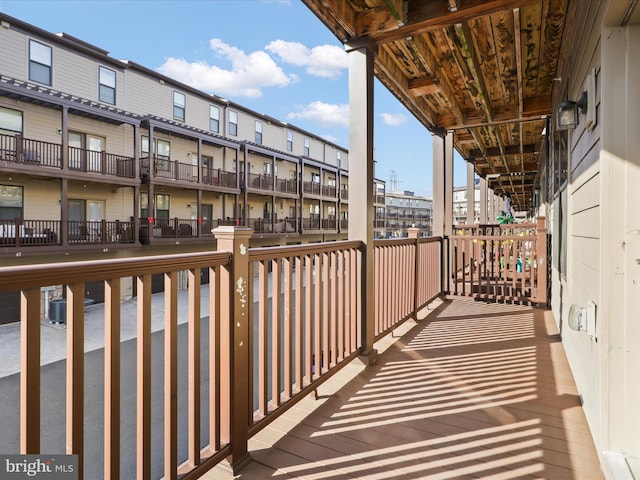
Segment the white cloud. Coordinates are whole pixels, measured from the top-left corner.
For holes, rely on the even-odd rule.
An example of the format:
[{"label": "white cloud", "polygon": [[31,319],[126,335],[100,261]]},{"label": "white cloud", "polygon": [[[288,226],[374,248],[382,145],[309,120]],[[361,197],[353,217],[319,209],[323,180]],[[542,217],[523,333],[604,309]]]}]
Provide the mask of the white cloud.
[{"label": "white cloud", "polygon": [[346,52],[340,47],[333,45],[320,45],[310,49],[304,45],[298,42],[289,42],[282,40],[276,40],[269,43],[264,49],[278,56],[285,62],[297,66],[306,67],[306,72],[310,75],[325,78],[333,78],[339,76],[342,71],[348,67],[348,57]]},{"label": "white cloud", "polygon": [[399,126],[407,122],[407,119],[405,115],[401,114],[381,113],[380,116],[382,117],[383,121],[386,125],[393,126]]},{"label": "white cloud", "polygon": [[336,136],[328,134],[324,134],[326,135],[321,135],[321,137],[329,142],[336,144],[337,144],[339,139]]},{"label": "white cloud", "polygon": [[349,108],[348,104],[330,104],[319,101],[315,101],[303,106],[297,106],[295,112],[291,112],[287,116],[288,119],[301,119],[310,120],[325,126],[348,126],[349,120]]},{"label": "white cloud", "polygon": [[210,46],[213,52],[231,63],[231,69],[226,69],[200,61],[190,62],[180,58],[169,58],[157,69],[160,73],[199,89],[220,95],[252,97],[253,98],[262,96],[262,89],[266,87],[284,87],[298,81],[297,75],[287,75],[266,52],[258,51],[248,54],[215,38],[210,41]]}]

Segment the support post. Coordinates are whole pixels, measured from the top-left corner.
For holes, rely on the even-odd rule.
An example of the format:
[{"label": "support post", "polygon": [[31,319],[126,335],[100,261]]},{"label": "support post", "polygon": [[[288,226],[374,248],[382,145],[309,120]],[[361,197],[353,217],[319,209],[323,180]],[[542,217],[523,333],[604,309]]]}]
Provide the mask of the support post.
[{"label": "support post", "polygon": [[467,162],[466,166],[467,168],[467,176],[466,187],[467,195],[466,208],[467,206],[466,224],[469,225],[475,224],[475,177],[474,164],[471,162]]},{"label": "support post", "polygon": [[361,353],[366,356],[369,366],[375,362],[377,351],[373,348],[374,338],[374,230],[373,226],[374,214],[374,196],[373,117],[374,77],[373,64],[376,48],[365,40],[355,38],[346,47],[349,59],[349,99],[350,105],[349,132],[349,170],[355,174],[349,175],[350,200],[349,205],[349,239],[363,242],[361,261],[359,295],[359,322],[361,330]]},{"label": "support post", "polygon": [[545,221],[545,217],[537,217],[537,256],[536,260],[537,266],[537,298],[538,306],[542,307],[546,307],[547,301],[547,281],[549,268],[547,254],[547,230]]},{"label": "support post", "polygon": [[479,186],[480,194],[479,203],[480,201],[480,213],[479,224],[485,224],[489,223],[488,220],[488,208],[487,201],[488,203],[487,193],[488,195],[487,187],[487,183],[486,178],[480,178]]},{"label": "support post", "polygon": [[420,270],[420,252],[419,229],[415,227],[409,227],[408,230],[408,238],[415,241],[415,256],[414,263],[415,267],[414,272],[414,288],[413,297],[414,301],[413,306],[413,315],[415,320],[417,320],[418,309],[419,303],[419,297],[420,287],[425,287],[419,284],[420,276],[419,274]]},{"label": "support post", "polygon": [[450,257],[446,254],[448,246],[448,237],[452,236],[453,228],[453,132],[441,132],[441,135],[433,136],[433,216],[434,220],[433,229],[433,235],[443,237],[443,252],[441,276],[442,292],[449,292],[449,267]]},{"label": "support post", "polygon": [[249,335],[250,325],[250,313],[253,303],[249,296],[249,261],[248,248],[252,230],[245,227],[222,226],[212,230],[220,251],[232,252],[232,264],[224,268],[221,277],[221,303],[228,299],[229,305],[229,315],[227,321],[221,324],[221,362],[228,360],[228,382],[220,382],[229,385],[228,395],[221,395],[221,407],[230,413],[229,431],[224,433],[231,445],[231,454],[221,467],[229,470],[236,476],[251,460],[248,450],[248,431],[251,412],[249,393],[250,366],[251,362]]}]

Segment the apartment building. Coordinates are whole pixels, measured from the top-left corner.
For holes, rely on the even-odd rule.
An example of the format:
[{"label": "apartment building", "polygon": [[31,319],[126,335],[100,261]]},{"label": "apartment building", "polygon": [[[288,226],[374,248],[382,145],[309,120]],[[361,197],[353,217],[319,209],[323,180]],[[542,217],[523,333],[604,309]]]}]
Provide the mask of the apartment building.
[{"label": "apartment building", "polygon": [[348,150],[299,128],[251,110],[218,96],[202,92],[133,62],[114,59],[106,51],[67,34],[53,34],[0,13],[0,171],[0,256],[18,256],[60,252],[106,252],[116,249],[134,249],[156,245],[209,245],[213,240],[211,229],[224,224],[243,225],[253,229],[252,245],[259,246],[342,239],[346,238],[348,189]]},{"label": "apartment building", "polygon": [[[7,258],[84,254],[96,259],[111,255],[144,254],[171,247],[183,250],[211,249],[214,239],[211,230],[221,225],[237,225],[252,228],[251,246],[271,246],[347,239],[349,151],[309,132],[222,98],[190,87],[136,63],[112,58],[107,51],[67,34],[54,34],[0,13],[0,224],[0,256]],[[0,299],[5,321],[14,318],[20,301],[14,296]],[[58,286],[43,292],[43,317],[49,317],[49,301],[64,294]],[[87,283],[86,296],[101,302],[104,294],[99,284]],[[121,296],[124,300],[135,295],[135,282],[123,283]],[[155,279],[153,291],[163,290],[163,279]]]},{"label": "apartment building", "polygon": [[386,197],[386,213],[384,238],[402,238],[408,236],[408,228],[414,227],[420,229],[420,236],[432,236],[432,219],[433,201],[429,198],[415,195],[414,192],[405,190],[401,192],[387,192]]},{"label": "apartment building", "polygon": [[467,202],[468,190],[466,186],[453,188],[453,225],[464,224],[469,224],[480,223],[480,189],[478,183],[476,183],[473,191],[474,193],[474,209],[473,216],[468,215],[468,204]]}]

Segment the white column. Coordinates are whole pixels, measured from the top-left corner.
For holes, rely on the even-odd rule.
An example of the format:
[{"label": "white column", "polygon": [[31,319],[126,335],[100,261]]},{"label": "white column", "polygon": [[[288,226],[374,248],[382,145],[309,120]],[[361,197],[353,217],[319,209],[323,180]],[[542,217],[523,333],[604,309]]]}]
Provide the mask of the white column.
[{"label": "white column", "polygon": [[349,211],[349,240],[357,240],[363,242],[361,284],[359,289],[361,310],[360,315],[363,354],[368,357],[368,364],[375,362],[376,352],[373,348],[374,326],[374,230],[373,226],[374,214],[374,161],[373,157],[374,79],[373,65],[375,50],[371,45],[358,39],[346,44],[349,60],[349,189],[350,194]]},{"label": "white column", "polygon": [[495,194],[493,189],[489,189],[488,191],[489,201],[489,218],[487,223],[492,224],[496,223],[495,206]]},{"label": "white column", "polygon": [[445,216],[444,232],[446,236],[451,236],[453,232],[453,165],[453,150],[454,132],[452,131],[448,131],[445,137],[444,149],[445,171],[445,181],[444,190],[445,198],[444,200]]},{"label": "white column", "polygon": [[437,135],[433,135],[432,143],[433,155],[433,202],[432,206],[433,210],[432,218],[433,222],[433,236],[444,236],[444,225],[445,211],[444,207],[445,201],[444,188],[445,184],[444,153],[444,138]]},{"label": "white column", "polygon": [[466,188],[467,196],[467,200],[466,204],[467,210],[466,224],[470,225],[475,223],[475,176],[474,165],[471,161],[466,163],[467,173]]},{"label": "white column", "polygon": [[432,143],[433,149],[433,236],[449,236],[452,234],[453,218],[453,132],[448,132],[444,136],[434,135]]},{"label": "white column", "polygon": [[487,204],[488,200],[487,196],[488,194],[487,183],[486,178],[480,178],[479,186],[480,192],[480,218],[479,220],[480,224],[485,224],[489,223],[488,220],[488,206]]}]

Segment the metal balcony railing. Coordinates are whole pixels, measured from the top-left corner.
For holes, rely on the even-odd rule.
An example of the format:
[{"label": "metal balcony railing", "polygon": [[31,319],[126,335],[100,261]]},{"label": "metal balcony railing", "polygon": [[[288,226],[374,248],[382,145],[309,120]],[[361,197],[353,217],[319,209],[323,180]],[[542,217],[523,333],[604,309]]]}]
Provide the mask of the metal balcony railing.
[{"label": "metal balcony railing", "polygon": [[[0,137],[0,160],[35,167],[45,167],[62,168],[62,146],[59,144],[24,138],[20,135],[2,135]],[[69,146],[68,151],[68,168],[72,170],[130,178],[135,177],[133,157],[109,153],[105,151],[95,151]]]},{"label": "metal balcony railing", "polygon": [[15,220],[0,220],[0,244],[4,247],[40,247],[61,245],[65,237],[69,246],[80,245],[103,245],[129,243],[133,243],[135,239],[133,222],[116,220],[117,221],[68,221],[63,229],[63,222],[58,220],[13,219]]},{"label": "metal balcony railing", "polygon": [[44,142],[25,138],[20,135],[10,135],[0,134],[0,160],[18,164],[26,165],[36,167],[44,166],[45,167],[62,168],[62,145],[49,142]]}]

